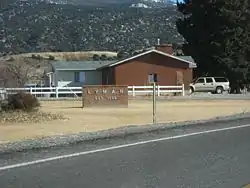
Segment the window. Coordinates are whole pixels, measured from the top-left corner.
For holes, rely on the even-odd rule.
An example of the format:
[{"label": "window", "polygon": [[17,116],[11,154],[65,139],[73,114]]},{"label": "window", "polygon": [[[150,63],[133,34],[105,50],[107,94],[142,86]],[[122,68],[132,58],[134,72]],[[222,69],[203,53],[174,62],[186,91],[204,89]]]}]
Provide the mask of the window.
[{"label": "window", "polygon": [[84,83],[85,81],[85,72],[80,72],[79,79],[80,83]]},{"label": "window", "polygon": [[206,83],[213,83],[213,79],[211,78],[206,78]]},{"label": "window", "polygon": [[74,77],[74,79],[76,83],[80,82],[80,72],[75,72]]},{"label": "window", "polygon": [[215,82],[228,82],[228,80],[226,78],[222,77],[215,77],[214,80],[215,78]]},{"label": "window", "polygon": [[156,73],[152,73],[148,75],[148,81],[149,83],[158,82],[158,77]]},{"label": "window", "polygon": [[204,78],[201,78],[197,80],[196,83],[204,83]]},{"label": "window", "polygon": [[78,83],[84,83],[85,81],[85,72],[75,72],[75,82]]}]

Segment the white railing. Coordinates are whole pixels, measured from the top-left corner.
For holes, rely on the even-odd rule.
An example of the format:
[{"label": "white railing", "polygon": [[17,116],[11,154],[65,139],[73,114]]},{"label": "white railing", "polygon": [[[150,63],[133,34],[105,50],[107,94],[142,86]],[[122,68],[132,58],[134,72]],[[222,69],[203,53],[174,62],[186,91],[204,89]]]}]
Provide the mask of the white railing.
[{"label": "white railing", "polygon": [[7,99],[6,98],[7,93],[5,89],[1,89],[0,87],[0,101],[3,100]]},{"label": "white railing", "polygon": [[59,98],[59,95],[62,94],[66,95],[69,94],[73,95],[77,97],[78,97],[78,94],[82,94],[82,87],[42,87],[40,88],[36,87],[30,88],[5,88],[7,92],[7,94],[10,94],[15,93],[19,91],[25,91],[30,93],[33,95],[43,97],[51,97],[51,93],[53,96],[54,94],[56,98]]},{"label": "white railing", "polygon": [[[66,95],[72,95],[76,97],[77,97],[82,94],[82,87],[42,87],[40,88],[34,87],[32,88],[5,88],[5,90],[7,94],[11,94],[15,93],[19,91],[25,91],[30,93],[38,97],[52,97],[59,98],[61,94]],[[180,85],[182,86],[156,86],[156,92],[157,96],[160,96],[165,95],[171,93],[179,93],[183,96],[185,95],[184,90],[184,85]],[[128,94],[133,96],[142,95],[152,95],[153,91],[153,86],[128,86]]]},{"label": "white railing", "polygon": [[[159,96],[171,93],[181,93],[183,97],[185,95],[184,84],[180,86],[156,86],[156,92],[157,96]],[[152,95],[153,93],[153,86],[128,86],[128,93],[132,95],[132,96],[136,96],[137,94]]]}]

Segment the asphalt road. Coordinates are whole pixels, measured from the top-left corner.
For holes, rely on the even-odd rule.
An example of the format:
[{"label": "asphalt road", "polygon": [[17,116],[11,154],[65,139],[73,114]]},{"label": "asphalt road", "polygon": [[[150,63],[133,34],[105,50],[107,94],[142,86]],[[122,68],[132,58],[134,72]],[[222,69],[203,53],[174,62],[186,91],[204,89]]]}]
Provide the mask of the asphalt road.
[{"label": "asphalt road", "polygon": [[[239,188],[250,182],[250,125],[250,119],[239,121],[231,121],[226,123],[208,124],[184,128],[174,129],[166,131],[128,137],[114,140],[98,141],[91,143],[79,144],[74,146],[37,151],[32,151],[13,154],[8,154],[0,156],[0,188],[6,188],[10,187],[21,188],[81,188],[85,187],[102,188],[168,188],[187,187],[194,188],[198,187],[205,188],[209,187],[214,188]],[[93,153],[87,152],[77,156],[68,156],[62,159],[48,160],[51,157],[92,150],[96,150]],[[45,158],[43,162],[35,164],[31,163],[22,163],[32,161]],[[1,168],[10,165],[21,164],[25,165],[5,169]],[[240,126],[241,125],[248,125],[244,127],[229,129],[227,128]],[[222,129],[214,132],[203,132],[215,129]],[[104,151],[99,149],[107,148],[114,147]],[[124,145],[119,148],[113,148],[120,145]],[[152,140],[161,138],[163,140]],[[144,141],[139,144],[138,141]]]}]

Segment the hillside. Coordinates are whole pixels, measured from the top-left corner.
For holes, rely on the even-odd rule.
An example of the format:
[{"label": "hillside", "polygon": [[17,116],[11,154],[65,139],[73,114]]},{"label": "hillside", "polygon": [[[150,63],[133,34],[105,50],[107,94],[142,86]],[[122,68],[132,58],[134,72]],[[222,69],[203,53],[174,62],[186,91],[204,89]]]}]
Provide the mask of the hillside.
[{"label": "hillside", "polygon": [[154,9],[142,9],[122,7],[97,8],[64,4],[51,4],[32,1],[24,1],[4,0],[0,12],[0,52],[2,55],[11,53],[12,54],[55,51],[57,52],[64,51],[91,51],[95,50],[102,51],[125,51],[129,52],[138,49],[151,46],[157,42],[157,38],[161,38],[161,42],[176,43],[184,41],[178,33],[175,26],[175,22],[178,17],[178,13],[173,7]]},{"label": "hillside", "polygon": [[[134,4],[144,4],[152,8],[153,7],[163,7],[172,6],[177,2],[174,0],[39,0],[38,1],[43,2],[45,2],[59,4],[69,4],[80,5],[98,7],[119,6],[121,7],[121,6],[125,7],[126,6],[128,7]],[[29,0],[30,1],[36,1],[38,0]]]},{"label": "hillside", "polygon": [[0,61],[3,60],[11,58],[11,57],[15,59],[19,57],[26,58],[38,59],[49,60],[47,59],[56,60],[76,61],[77,61],[93,59],[93,56],[103,57],[107,58],[111,58],[116,59],[117,57],[117,53],[113,52],[105,51],[83,51],[79,52],[48,52],[30,53],[26,53],[15,55],[0,57]]}]

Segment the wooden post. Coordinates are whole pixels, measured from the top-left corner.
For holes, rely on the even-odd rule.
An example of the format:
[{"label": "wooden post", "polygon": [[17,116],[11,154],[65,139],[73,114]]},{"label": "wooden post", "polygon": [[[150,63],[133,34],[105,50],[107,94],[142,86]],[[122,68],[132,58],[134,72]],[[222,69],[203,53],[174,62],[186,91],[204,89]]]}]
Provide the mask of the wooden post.
[{"label": "wooden post", "polygon": [[157,123],[156,122],[156,84],[157,83],[153,82],[153,115],[152,113],[153,117],[153,124]]}]

